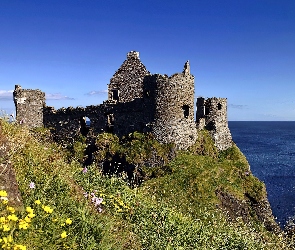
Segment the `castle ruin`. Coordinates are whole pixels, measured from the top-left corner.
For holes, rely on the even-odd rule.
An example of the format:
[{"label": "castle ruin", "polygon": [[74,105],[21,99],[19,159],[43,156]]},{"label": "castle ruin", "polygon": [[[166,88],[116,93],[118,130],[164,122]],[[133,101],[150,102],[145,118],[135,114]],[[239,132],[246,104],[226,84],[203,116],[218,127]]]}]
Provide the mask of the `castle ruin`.
[{"label": "castle ruin", "polygon": [[[194,100],[194,77],[190,72],[189,60],[185,63],[183,71],[170,76],[150,73],[140,60],[138,52],[132,51],[127,54],[127,58],[113,76],[108,85],[108,99],[101,104],[75,108],[69,107],[56,110],[52,107],[46,106],[44,93],[39,90],[22,89],[17,84],[13,93],[16,110],[16,121],[33,128],[43,126],[49,128],[57,137],[69,139],[80,133],[87,136],[89,129],[96,135],[103,132],[111,132],[121,137],[133,132],[152,133],[157,140],[162,143],[174,143],[178,149],[186,149],[197,140],[197,130],[206,128],[210,133],[217,147],[222,151],[232,146],[232,138],[228,127],[227,116],[227,100],[223,98],[197,98],[197,112],[195,121]],[[86,116],[91,122],[89,128],[85,121]]]}]

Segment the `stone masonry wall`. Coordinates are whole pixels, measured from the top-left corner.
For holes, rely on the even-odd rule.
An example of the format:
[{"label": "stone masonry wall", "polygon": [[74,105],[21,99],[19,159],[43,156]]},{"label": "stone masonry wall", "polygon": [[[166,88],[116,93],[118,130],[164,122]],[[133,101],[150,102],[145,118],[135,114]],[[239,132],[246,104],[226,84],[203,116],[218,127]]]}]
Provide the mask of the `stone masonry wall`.
[{"label": "stone masonry wall", "polygon": [[[17,121],[32,127],[44,126],[50,129],[58,140],[70,141],[79,134],[87,135],[89,131],[94,135],[104,132],[111,132],[121,136],[134,132],[151,132],[160,143],[175,143],[178,149],[186,149],[196,141],[197,135],[197,128],[194,119],[194,76],[190,74],[190,66],[187,60],[182,73],[177,73],[171,76],[155,74],[151,75],[140,61],[138,52],[132,51],[127,54],[127,58],[112,77],[108,86],[108,99],[101,105],[74,108],[70,107],[57,110],[45,105],[45,94],[39,90],[23,90],[20,86],[16,86],[14,93],[14,98],[17,114]],[[222,98],[198,98],[197,125],[200,129],[205,128],[209,130],[218,148],[224,150],[231,146],[231,136],[227,122],[227,108],[226,99]],[[86,124],[86,118],[90,118],[90,126]]]},{"label": "stone masonry wall", "polygon": [[190,74],[188,61],[184,69],[183,73],[178,73],[171,76],[171,77],[159,75],[157,77],[157,84],[155,92],[155,114],[154,123],[152,127],[152,131],[158,141],[165,143],[169,143],[173,142],[177,144],[178,149],[185,149],[192,145],[197,140],[197,134],[196,125],[194,119],[194,76]]},{"label": "stone masonry wall", "polygon": [[108,86],[108,100],[115,102],[128,102],[132,101],[136,98],[143,98],[143,80],[145,76],[149,74],[146,68],[140,60],[139,56],[139,52],[132,51],[127,54],[127,58],[113,76],[110,81],[110,83]]},{"label": "stone masonry wall", "polygon": [[27,90],[22,89],[19,85],[16,85],[13,94],[16,110],[16,119],[18,123],[26,125],[30,127],[38,127],[43,126],[43,108],[45,104],[45,93],[39,90]]},{"label": "stone masonry wall", "polygon": [[201,129],[205,128],[210,131],[210,133],[215,143],[219,150],[224,150],[232,146],[232,137],[230,131],[228,127],[227,114],[227,98],[218,98],[214,97],[209,99],[199,98],[197,100],[197,120],[198,128]]},{"label": "stone masonry wall", "polygon": [[[50,129],[56,137],[56,139],[69,141],[70,140],[79,134],[87,134],[90,129],[96,134],[108,131],[107,113],[111,113],[112,107],[107,106],[103,104],[102,105],[92,106],[88,106],[85,108],[81,107],[73,108],[71,107],[67,108],[63,108],[56,110],[52,107],[48,107],[48,106],[44,108],[44,126]],[[87,116],[90,120],[90,126],[87,126],[85,119]]]}]

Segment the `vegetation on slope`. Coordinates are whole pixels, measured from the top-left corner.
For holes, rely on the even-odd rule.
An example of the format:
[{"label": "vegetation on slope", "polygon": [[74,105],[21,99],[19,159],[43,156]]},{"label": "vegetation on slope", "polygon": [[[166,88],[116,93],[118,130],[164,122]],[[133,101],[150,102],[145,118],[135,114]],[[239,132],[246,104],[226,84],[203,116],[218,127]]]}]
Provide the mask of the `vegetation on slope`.
[{"label": "vegetation on slope", "polygon": [[[242,199],[246,192],[257,200],[266,195],[264,185],[249,172],[247,160],[235,146],[219,155],[206,131],[200,133],[198,142],[187,152],[178,152],[175,158],[168,163],[167,152],[171,152],[172,146],[160,146],[149,137],[137,133],[130,135],[129,139],[121,140],[108,134],[98,136],[96,144],[99,150],[95,153],[97,162],[87,167],[82,167],[83,153],[87,147],[84,139],[77,141],[70,147],[70,151],[48,140],[48,131],[41,129],[30,131],[22,127],[1,121],[0,130],[0,139],[10,146],[7,153],[15,171],[23,201],[23,208],[15,212],[19,220],[13,221],[7,219],[11,212],[2,201],[0,236],[4,247],[19,245],[31,249],[293,249],[292,241],[282,234],[278,235],[267,231],[260,222],[254,219],[246,222],[239,219],[229,222],[223,212],[216,206],[219,202],[216,196],[216,190],[224,190]],[[104,176],[98,163],[107,157],[111,157],[116,154],[124,155],[128,162],[138,166],[149,158],[151,154],[161,158],[166,167],[158,166],[156,174],[148,174],[149,178],[139,186],[131,188],[122,172],[120,176]],[[30,215],[32,217],[27,229],[19,228],[20,218],[24,219]],[[0,153],[1,163],[7,159]],[[11,228],[4,231],[4,226],[9,224]],[[144,169],[153,172],[149,165]]]}]

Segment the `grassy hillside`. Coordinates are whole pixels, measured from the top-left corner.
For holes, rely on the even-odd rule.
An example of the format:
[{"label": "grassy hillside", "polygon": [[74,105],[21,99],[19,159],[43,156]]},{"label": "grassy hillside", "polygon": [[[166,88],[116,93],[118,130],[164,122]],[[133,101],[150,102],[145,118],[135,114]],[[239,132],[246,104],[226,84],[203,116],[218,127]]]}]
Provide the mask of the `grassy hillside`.
[{"label": "grassy hillside", "polygon": [[[84,169],[81,165],[87,145],[83,137],[66,149],[50,141],[48,131],[41,129],[30,131],[24,128],[1,121],[0,128],[0,146],[2,150],[0,162],[4,164],[8,157],[15,170],[17,180],[23,201],[23,207],[13,209],[6,203],[4,189],[0,194],[2,198],[0,224],[0,246],[5,249],[59,249],[228,249],[291,249],[294,245],[291,237],[287,237],[283,234],[268,232],[259,220],[253,216],[246,222],[238,218],[229,220],[221,207],[216,194],[218,190],[232,195],[238,199],[244,199],[246,194],[258,201],[266,195],[264,185],[248,171],[248,162],[236,146],[219,154],[205,130],[200,133],[198,142],[186,152],[177,152],[173,160],[166,156],[173,151],[172,145],[159,145],[150,137],[136,133],[120,140],[114,136],[107,134],[100,135],[97,140],[96,162]],[[141,167],[151,156],[166,166],[153,168],[147,166],[143,168],[146,174],[142,185],[131,188],[123,172],[118,176],[104,176],[100,168],[101,161],[116,155],[125,157],[127,161],[137,167]],[[8,192],[8,201],[13,199]]]}]

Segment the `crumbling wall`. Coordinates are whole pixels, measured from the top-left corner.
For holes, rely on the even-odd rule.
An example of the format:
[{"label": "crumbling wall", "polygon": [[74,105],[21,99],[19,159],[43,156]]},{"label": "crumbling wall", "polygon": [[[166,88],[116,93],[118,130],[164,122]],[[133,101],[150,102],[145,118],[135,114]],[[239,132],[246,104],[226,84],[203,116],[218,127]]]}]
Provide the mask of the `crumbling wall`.
[{"label": "crumbling wall", "polygon": [[228,127],[227,114],[227,98],[218,98],[214,97],[209,99],[199,98],[197,100],[197,121],[198,129],[206,128],[210,133],[216,145],[219,150],[224,150],[232,146],[232,137],[230,131]]},{"label": "crumbling wall", "polygon": [[113,76],[110,81],[110,83],[108,86],[108,100],[110,101],[122,103],[123,102],[130,102],[137,98],[143,98],[143,80],[145,76],[149,74],[146,68],[140,60],[139,56],[139,52],[132,51],[127,54],[127,58]]},{"label": "crumbling wall", "polygon": [[[194,76],[190,74],[190,66],[187,60],[182,73],[177,73],[171,76],[155,74],[151,75],[140,61],[138,52],[132,51],[127,54],[127,58],[113,76],[108,87],[108,100],[101,105],[75,108],[70,107],[57,110],[45,106],[45,94],[39,90],[24,90],[18,85],[13,93],[17,112],[17,121],[26,124],[31,127],[45,126],[51,130],[57,139],[69,141],[80,133],[85,135],[90,131],[95,135],[104,132],[111,132],[121,136],[134,132],[151,132],[160,143],[175,143],[178,149],[186,149],[196,141],[197,129],[194,119]],[[209,130],[218,148],[224,150],[231,146],[231,136],[227,121],[227,109],[226,98],[212,98],[208,99],[198,98],[197,125],[199,129],[205,128]],[[85,117],[90,119],[90,125],[86,124]]]},{"label": "crumbling wall", "polygon": [[16,109],[16,121],[21,124],[25,125],[29,127],[39,127],[43,126],[43,108],[45,104],[45,93],[39,90],[23,89],[19,85],[15,85],[15,89],[13,93],[14,101]]},{"label": "crumbling wall", "polygon": [[[68,141],[80,134],[86,135],[90,129],[94,134],[98,134],[104,132],[108,130],[107,118],[106,115],[112,107],[109,107],[103,104],[102,105],[92,106],[88,106],[85,108],[81,107],[73,108],[74,107],[63,108],[56,110],[52,107],[48,107],[48,106],[44,108],[44,126],[50,129],[58,140],[64,140]],[[90,125],[87,125],[85,119],[87,116],[90,120]]]},{"label": "crumbling wall", "polygon": [[152,131],[157,140],[162,143],[170,143],[172,142],[176,144],[178,149],[185,149],[192,145],[197,140],[197,134],[196,125],[194,119],[194,76],[190,74],[188,61],[185,65],[183,73],[178,73],[169,77],[165,75],[158,75],[156,80],[157,84],[155,91],[155,116]]}]

